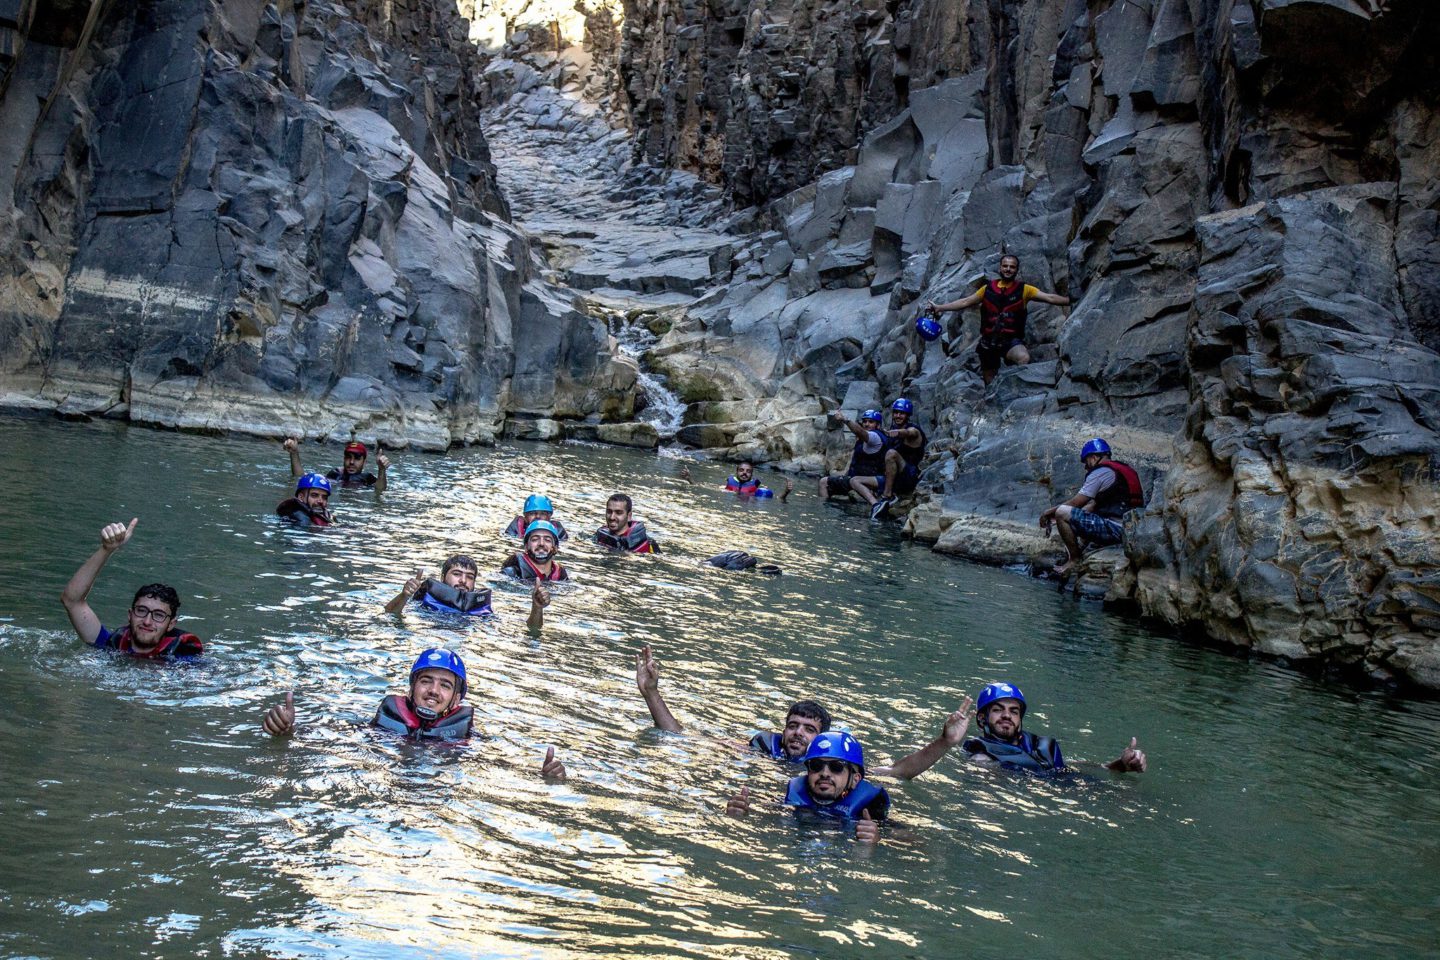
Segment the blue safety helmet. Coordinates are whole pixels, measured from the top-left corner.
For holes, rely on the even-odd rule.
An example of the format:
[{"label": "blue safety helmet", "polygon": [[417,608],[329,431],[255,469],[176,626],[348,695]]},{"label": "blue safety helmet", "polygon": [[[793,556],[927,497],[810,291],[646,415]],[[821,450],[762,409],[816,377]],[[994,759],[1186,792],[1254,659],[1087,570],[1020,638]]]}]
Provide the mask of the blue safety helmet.
[{"label": "blue safety helmet", "polygon": [[533,533],[538,532],[548,532],[555,538],[558,544],[560,537],[558,529],[551,523],[545,520],[536,520],[528,525],[525,529],[522,540],[528,541],[528,537]]},{"label": "blue safety helmet", "polygon": [[1017,699],[1021,705],[1022,715],[1027,706],[1024,695],[1018,687],[1012,684],[1003,682],[989,684],[981,691],[976,700],[976,715],[982,715],[989,706],[1000,699]]},{"label": "blue safety helmet", "polygon": [[297,480],[295,491],[297,495],[306,489],[320,489],[328,494],[332,492],[331,485],[326,477],[318,473],[311,472],[303,475]]},{"label": "blue safety helmet", "polygon": [[450,672],[458,679],[460,697],[463,699],[466,694],[468,684],[465,666],[460,657],[452,651],[440,648],[431,648],[422,652],[416,660],[410,672],[409,679],[412,685],[417,674],[426,669],[438,669]]},{"label": "blue safety helmet", "polygon": [[862,745],[848,733],[841,731],[830,731],[819,734],[812,740],[802,761],[819,758],[831,758],[843,760],[857,766],[863,775],[864,769],[864,759]]},{"label": "blue safety helmet", "polygon": [[543,495],[537,494],[532,494],[524,501],[523,513],[528,514],[534,512],[554,513],[554,508],[549,498]]},{"label": "blue safety helmet", "polygon": [[879,410],[875,409],[868,409],[863,411],[858,419],[861,421],[872,420],[879,422],[883,422],[883,416]]},{"label": "blue safety helmet", "polygon": [[1084,444],[1079,458],[1083,461],[1087,456],[1094,454],[1101,454],[1108,457],[1111,452],[1109,445],[1104,439],[1096,437],[1090,440]]},{"label": "blue safety helmet", "polygon": [[903,412],[909,414],[914,412],[914,404],[909,400],[905,398],[899,398],[892,403],[891,408],[892,411]]},{"label": "blue safety helmet", "polygon": [[929,314],[923,313],[916,318],[915,329],[924,341],[933,341],[939,338],[942,332],[942,326],[935,317]]}]

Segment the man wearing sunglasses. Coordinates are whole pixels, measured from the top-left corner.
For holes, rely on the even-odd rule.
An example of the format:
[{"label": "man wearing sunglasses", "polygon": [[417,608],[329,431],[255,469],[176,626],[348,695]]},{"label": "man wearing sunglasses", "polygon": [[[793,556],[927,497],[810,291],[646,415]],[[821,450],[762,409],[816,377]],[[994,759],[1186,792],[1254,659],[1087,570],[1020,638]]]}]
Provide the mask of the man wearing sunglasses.
[{"label": "man wearing sunglasses", "polygon": [[[824,707],[812,700],[800,700],[789,708],[782,731],[756,733],[749,742],[750,750],[790,763],[802,763],[816,738],[831,729],[831,715]],[[902,779],[913,779],[931,767],[950,749],[963,741],[969,724],[971,701],[967,696],[958,710],[946,717],[940,735],[924,746],[893,764],[875,767],[873,771],[876,775],[893,776]],[[647,644],[636,655],[636,683],[657,728],[674,733],[683,733],[683,728],[671,712],[658,689],[660,666]]]},{"label": "man wearing sunglasses", "polygon": [[65,587],[61,598],[68,617],[77,634],[87,643],[103,648],[113,648],[138,658],[196,657],[204,651],[202,643],[196,636],[175,627],[180,602],[177,592],[170,586],[160,583],[147,584],[136,591],[125,626],[113,631],[106,629],[86,600],[100,570],[115,551],[129,541],[138,522],[135,517],[128,525],[119,522],[106,525],[100,533],[101,547],[85,561]]},{"label": "man wearing sunglasses", "polygon": [[[806,772],[790,781],[782,805],[809,810],[819,815],[853,823],[857,841],[874,844],[879,838],[879,824],[888,817],[890,799],[885,789],[866,780],[863,749],[858,741],[846,732],[826,732],[813,740],[804,758]],[[731,816],[744,817],[750,812],[751,803],[748,785],[728,801],[726,813]]]}]

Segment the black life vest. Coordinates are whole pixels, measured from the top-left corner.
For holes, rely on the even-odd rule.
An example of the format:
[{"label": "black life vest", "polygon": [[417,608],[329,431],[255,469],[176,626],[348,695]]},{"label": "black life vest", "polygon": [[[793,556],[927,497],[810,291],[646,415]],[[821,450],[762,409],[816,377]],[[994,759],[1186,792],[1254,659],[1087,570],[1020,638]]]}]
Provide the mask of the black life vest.
[{"label": "black life vest", "polygon": [[165,633],[155,647],[148,651],[138,651],[134,646],[131,627],[127,624],[119,629],[110,633],[104,645],[137,658],[190,657],[202,655],[203,643],[196,635],[173,628]]},{"label": "black life vest", "polygon": [[905,444],[902,438],[893,438],[893,445],[899,455],[906,464],[913,466],[918,470],[920,465],[924,458],[928,442],[928,438],[924,431],[916,424],[907,424],[907,428],[913,428],[921,433],[921,443],[915,447],[911,447]]},{"label": "black life vest", "polygon": [[1027,314],[1027,309],[1024,297],[1024,284],[1017,279],[1008,289],[1001,289],[998,280],[987,282],[980,305],[981,311],[981,336],[988,340],[1009,340],[1024,337]]},{"label": "black life vest", "polygon": [[306,526],[325,527],[333,524],[333,518],[326,512],[315,512],[292,496],[281,502],[276,509],[277,515],[298,526]]},{"label": "black life vest", "polygon": [[373,486],[378,482],[375,474],[370,472],[348,473],[338,469],[331,469],[326,475],[327,479],[337,482],[345,486]]},{"label": "black life vest", "polygon": [[595,543],[608,549],[639,553],[659,553],[659,547],[650,539],[643,523],[633,520],[622,533],[617,536],[604,527],[597,529],[595,536]]},{"label": "black life vest", "polygon": [[484,587],[473,590],[463,590],[440,581],[430,579],[425,581],[415,598],[423,605],[437,611],[477,616],[485,616],[492,615],[492,591]]},{"label": "black life vest", "polygon": [[880,449],[873,453],[865,452],[864,447],[868,439],[857,439],[854,446],[849,471],[849,476],[878,476],[884,473],[884,460],[886,452],[894,442],[879,431],[871,431],[880,434],[882,441]]},{"label": "black life vest", "polygon": [[[504,532],[505,536],[521,537],[527,525],[522,514],[514,518]],[[558,532],[558,540],[562,541],[568,538],[568,532],[562,523],[552,517],[547,521],[553,525]]]},{"label": "black life vest", "polygon": [[1006,766],[1040,772],[1065,770],[1065,764],[1058,742],[1049,736],[1036,736],[1022,732],[1016,745],[986,737],[969,738],[963,742],[962,749],[968,754],[984,753]]},{"label": "black life vest", "polygon": [[461,704],[444,716],[430,722],[425,721],[416,713],[407,697],[391,694],[383,699],[372,722],[375,726],[405,736],[454,740],[467,738],[471,735],[473,726],[473,710],[470,706]]},{"label": "black life vest", "polygon": [[770,756],[771,758],[793,762],[800,762],[796,759],[792,759],[783,749],[781,734],[761,732],[755,734],[748,743],[751,750]]},{"label": "black life vest", "polygon": [[1098,493],[1092,511],[1098,515],[1112,519],[1119,519],[1129,510],[1144,507],[1144,495],[1137,472],[1129,465],[1119,461],[1106,459],[1095,468],[1110,467],[1115,474],[1116,482]]},{"label": "black life vest", "polygon": [[513,554],[509,561],[502,567],[502,572],[507,572],[525,581],[537,580],[556,581],[568,580],[568,574],[563,566],[557,561],[551,561],[551,573],[547,576],[542,573],[539,568],[524,552]]},{"label": "black life vest", "polygon": [[820,804],[810,793],[805,775],[790,779],[784,805],[808,809],[825,816],[854,820],[859,818],[862,811],[879,801],[879,808],[870,814],[874,820],[884,820],[888,814],[890,799],[885,789],[863,780],[841,799],[832,803]]}]

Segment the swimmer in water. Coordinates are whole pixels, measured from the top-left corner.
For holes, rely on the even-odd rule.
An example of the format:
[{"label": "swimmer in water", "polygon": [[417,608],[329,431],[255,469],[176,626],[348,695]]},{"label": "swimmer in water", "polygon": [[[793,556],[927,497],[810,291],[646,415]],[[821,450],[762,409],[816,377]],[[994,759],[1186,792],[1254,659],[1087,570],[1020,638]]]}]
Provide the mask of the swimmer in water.
[{"label": "swimmer in water", "polygon": [[643,523],[632,519],[633,502],[629,496],[617,492],[607,500],[605,525],[596,530],[594,542],[610,550],[642,554],[659,553],[660,549],[657,543],[650,538]]},{"label": "swimmer in water", "polygon": [[[977,699],[977,725],[980,735],[964,740],[963,749],[970,762],[985,766],[1028,770],[1034,772],[1064,772],[1070,769],[1063,758],[1058,741],[1046,736],[1037,736],[1021,730],[1027,705],[1023,694],[1018,687],[1008,683],[993,683],[983,688]],[[1138,738],[1132,737],[1130,744],[1119,757],[1104,766],[1111,771],[1142,773],[1147,769],[1147,758],[1138,745]]]},{"label": "swimmer in water", "polygon": [[[749,750],[789,763],[801,763],[815,738],[831,729],[832,718],[828,710],[813,700],[801,700],[791,705],[787,712],[782,730],[778,732],[760,732],[753,735],[748,744]],[[901,779],[913,779],[930,768],[949,750],[963,741],[969,724],[971,701],[965,697],[960,708],[945,718],[940,735],[923,747],[893,764],[875,767],[872,772],[879,776],[891,776]],[[636,655],[636,683],[657,728],[674,733],[684,732],[658,690],[660,666],[647,644]]]},{"label": "swimmer in water", "polygon": [[[786,807],[809,810],[818,815],[839,820],[853,827],[856,841],[872,845],[880,839],[880,825],[889,817],[890,799],[886,789],[867,780],[863,749],[859,741],[846,732],[826,732],[814,738],[803,758],[805,773],[790,780],[785,797],[778,803]],[[747,785],[729,800],[726,811],[728,816],[743,817],[750,813],[752,804]]]},{"label": "swimmer in water", "polygon": [[[473,734],[473,708],[463,703],[467,690],[467,676],[463,660],[456,654],[446,649],[432,648],[421,653],[410,669],[408,693],[404,696],[393,694],[386,696],[378,707],[370,725],[408,738],[438,740],[466,740]],[[287,693],[285,702],[272,707],[264,715],[261,726],[266,733],[278,738],[293,735],[297,728],[294,695],[292,691]],[[542,775],[548,780],[564,780],[567,772],[550,746],[542,765]]]},{"label": "swimmer in water", "polygon": [[106,629],[88,603],[88,595],[101,569],[114,553],[131,539],[139,519],[134,517],[128,525],[119,522],[107,524],[100,532],[100,547],[79,567],[62,592],[61,601],[76,633],[87,643],[100,648],[110,648],[139,658],[193,658],[203,653],[203,644],[196,635],[177,629],[176,623],[180,602],[178,594],[171,586],[161,583],[146,584],[137,590],[128,611],[126,625],[114,631]]},{"label": "swimmer in water", "polygon": [[[736,473],[727,479],[724,489],[742,496],[750,496],[762,499],[775,497],[774,491],[754,478],[755,464],[748,459],[740,461],[736,468]],[[787,500],[794,487],[793,479],[787,478],[779,499],[783,502]],[[688,483],[693,483],[693,478],[688,465],[683,465],[679,477]]]},{"label": "swimmer in water", "polygon": [[[364,471],[369,449],[362,443],[353,439],[344,448],[341,468],[328,471],[325,475],[327,479],[344,487],[356,486],[373,488],[376,493],[383,493],[387,486],[387,472],[391,461],[383,451],[377,454],[378,474]],[[284,441],[283,446],[290,456],[292,477],[299,478],[305,474],[300,459],[298,438],[290,437]]]},{"label": "swimmer in water", "polygon": [[559,551],[559,531],[548,521],[541,520],[531,523],[526,529],[523,542],[523,551],[511,555],[501,567],[501,572],[521,580],[552,581],[569,580],[567,570],[554,558]]},{"label": "swimmer in water", "polygon": [[[492,616],[492,591],[487,587],[477,587],[478,565],[471,556],[456,554],[444,562],[439,580],[425,576],[424,570],[417,570],[385,607],[387,613],[398,613],[412,600],[427,608],[441,612],[484,617]],[[552,599],[538,578],[532,590],[530,614],[526,624],[534,631],[543,627],[544,610]]]},{"label": "swimmer in water", "polygon": [[329,510],[329,500],[331,493],[331,485],[327,479],[316,473],[306,473],[297,480],[294,496],[284,500],[276,507],[276,513],[293,525],[305,527],[328,527],[337,522]]},{"label": "swimmer in water", "polygon": [[504,535],[519,538],[529,525],[538,520],[545,520],[554,526],[558,534],[558,540],[563,541],[568,538],[568,533],[563,524],[553,517],[553,505],[548,497],[540,494],[532,494],[524,500],[522,512],[513,519],[504,531]]}]

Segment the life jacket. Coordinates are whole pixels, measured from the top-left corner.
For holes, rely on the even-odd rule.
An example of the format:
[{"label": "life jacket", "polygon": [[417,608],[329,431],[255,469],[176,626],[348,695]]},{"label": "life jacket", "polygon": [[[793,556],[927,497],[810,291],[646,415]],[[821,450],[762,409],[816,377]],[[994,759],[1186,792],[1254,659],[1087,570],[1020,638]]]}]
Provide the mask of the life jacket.
[{"label": "life jacket", "polygon": [[1022,732],[1018,744],[1011,744],[986,737],[967,738],[961,748],[968,754],[985,753],[1005,766],[1039,772],[1065,770],[1065,763],[1058,742],[1049,736],[1036,736]]},{"label": "life jacket", "polygon": [[377,484],[377,476],[372,472],[347,473],[339,469],[331,469],[326,475],[327,479],[337,482],[345,486],[371,486]]},{"label": "life jacket", "polygon": [[424,721],[414,710],[407,697],[391,694],[383,699],[372,722],[376,727],[405,736],[455,740],[471,736],[473,724],[473,710],[469,705],[460,704],[449,713],[431,722]]},{"label": "life jacket", "polygon": [[503,569],[513,571],[514,575],[525,581],[536,580],[559,581],[568,579],[568,574],[563,566],[557,561],[551,561],[551,573],[547,576],[542,573],[537,565],[524,553],[520,552],[512,555],[512,563],[507,563]]},{"label": "life jacket", "polygon": [[922,428],[913,423],[907,424],[907,428],[912,427],[921,433],[921,444],[916,447],[908,447],[902,439],[896,437],[893,441],[893,446],[903,461],[907,464],[913,466],[918,470],[920,465],[924,458],[928,442],[928,438]]},{"label": "life jacket", "polygon": [[[521,537],[526,526],[523,515],[517,515],[503,533],[507,536]],[[548,522],[554,526],[558,532],[558,540],[562,541],[568,538],[568,532],[562,523],[552,517]]]},{"label": "life jacket", "polygon": [[649,538],[644,524],[638,521],[632,521],[622,533],[617,536],[604,527],[597,529],[594,542],[608,549],[639,553],[659,553],[659,547]]},{"label": "life jacket", "polygon": [[110,633],[104,645],[137,658],[184,657],[200,656],[203,651],[203,643],[196,635],[173,628],[165,633],[158,644],[152,650],[142,652],[134,648],[132,631],[128,623],[119,629]]},{"label": "life jacket", "polygon": [[474,590],[463,590],[440,581],[426,580],[416,597],[422,605],[434,610],[450,613],[458,613],[473,616],[488,616],[494,614],[491,607],[492,593],[489,588],[478,588]]},{"label": "life jacket", "polygon": [[327,513],[316,513],[296,498],[292,497],[281,502],[276,509],[277,514],[291,523],[300,526],[306,526],[325,527],[333,524],[333,519]]},{"label": "life jacket", "polygon": [[894,442],[881,432],[882,442],[880,449],[874,453],[865,452],[864,447],[868,440],[857,439],[854,446],[849,471],[850,476],[877,476],[884,473],[884,463],[885,453]]},{"label": "life jacket", "polygon": [[761,732],[754,734],[749,743],[749,747],[756,752],[768,755],[772,758],[792,762],[799,762],[788,756],[783,749],[781,734]]},{"label": "life jacket", "polygon": [[881,804],[878,814],[872,812],[872,819],[881,820],[886,818],[891,801],[886,790],[864,779],[840,800],[827,804],[818,803],[808,789],[807,777],[802,775],[790,780],[784,805],[812,810],[824,816],[848,819],[859,819],[861,813],[879,799]]},{"label": "life jacket", "polygon": [[759,498],[769,498],[774,496],[773,491],[761,484],[758,480],[752,479],[743,483],[732,475],[727,480],[725,487],[727,491],[746,496],[753,496]]},{"label": "life jacket", "polygon": [[1013,281],[1009,289],[1001,290],[998,280],[987,282],[981,301],[981,336],[988,340],[1009,340],[1017,338],[1023,339],[1026,325],[1027,309],[1024,297],[1024,284],[1018,280]]},{"label": "life jacket", "polygon": [[1116,482],[1098,494],[1092,509],[1098,515],[1113,519],[1118,519],[1131,509],[1137,509],[1144,506],[1144,495],[1138,475],[1134,468],[1122,462],[1106,459],[1095,468],[1110,467],[1116,476]]}]

